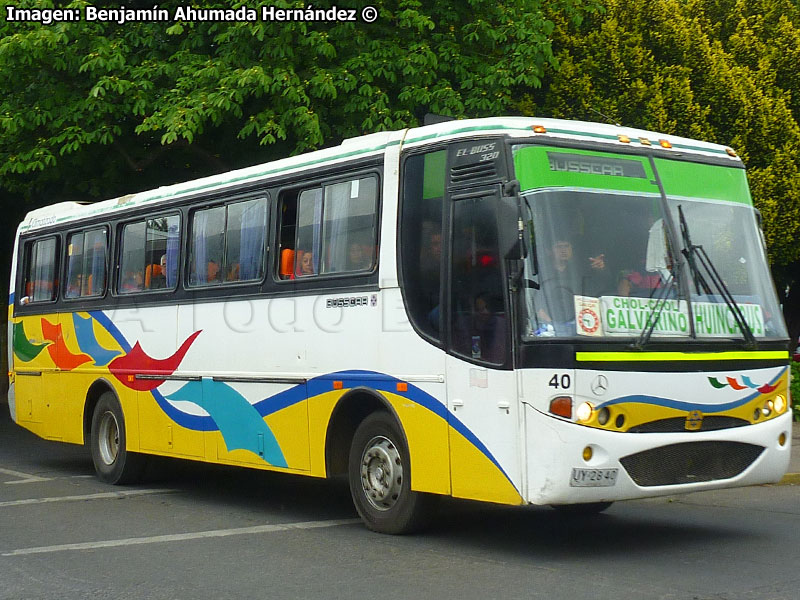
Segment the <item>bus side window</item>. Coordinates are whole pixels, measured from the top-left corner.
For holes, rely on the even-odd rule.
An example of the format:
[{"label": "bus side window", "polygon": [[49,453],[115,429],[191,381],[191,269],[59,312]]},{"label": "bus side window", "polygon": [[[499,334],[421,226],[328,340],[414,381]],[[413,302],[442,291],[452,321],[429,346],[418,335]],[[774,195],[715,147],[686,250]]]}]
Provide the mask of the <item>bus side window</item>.
[{"label": "bus side window", "polygon": [[192,218],[192,227],[189,248],[189,284],[193,286],[218,285],[243,281],[258,281],[263,277],[266,236],[267,197],[261,197],[195,211]]},{"label": "bus side window", "polygon": [[[323,274],[333,274],[373,270],[375,265],[376,243],[377,178],[373,176],[360,178],[283,194],[281,199],[280,252],[279,272],[281,279],[303,278]],[[293,260],[294,264],[291,270],[287,268],[286,260]]]},{"label": "bus side window", "polygon": [[170,215],[151,218],[125,225],[123,229],[118,288],[118,293],[125,294],[153,290],[173,290],[177,285],[177,280],[180,238],[180,215]]},{"label": "bus side window", "polygon": [[400,265],[403,281],[403,294],[409,319],[418,330],[437,341],[441,339],[440,306],[442,255],[442,218],[445,175],[445,164],[446,152],[442,150],[430,153],[410,156],[404,163],[402,201],[400,223]]},{"label": "bus side window", "polygon": [[313,188],[315,189],[304,190],[299,194],[296,211],[297,217],[295,235],[295,277],[306,277],[320,274],[320,256],[321,240],[320,231],[322,216],[322,188]]},{"label": "bus side window", "polygon": [[375,220],[377,200],[377,178],[367,177],[325,186],[322,231],[322,273],[332,273],[371,270],[375,261],[375,245],[376,239]]},{"label": "bus side window", "polygon": [[94,297],[102,296],[105,292],[107,273],[107,261],[108,235],[106,227],[71,234],[68,238],[67,245],[67,286],[65,294],[65,298]]},{"label": "bus side window", "polygon": [[26,263],[24,273],[23,289],[20,298],[20,304],[51,301],[55,300],[57,293],[56,277],[57,267],[57,238],[48,238],[28,243],[26,250]]}]

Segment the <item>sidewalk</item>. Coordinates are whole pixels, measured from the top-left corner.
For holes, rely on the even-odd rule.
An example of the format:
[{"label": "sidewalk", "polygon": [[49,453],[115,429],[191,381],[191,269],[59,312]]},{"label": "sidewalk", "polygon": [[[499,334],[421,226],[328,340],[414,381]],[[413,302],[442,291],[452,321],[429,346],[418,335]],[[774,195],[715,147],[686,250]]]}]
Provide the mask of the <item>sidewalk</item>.
[{"label": "sidewalk", "polygon": [[793,483],[800,484],[800,422],[794,422],[792,429],[792,443],[790,465],[787,474],[782,481],[784,483]]}]

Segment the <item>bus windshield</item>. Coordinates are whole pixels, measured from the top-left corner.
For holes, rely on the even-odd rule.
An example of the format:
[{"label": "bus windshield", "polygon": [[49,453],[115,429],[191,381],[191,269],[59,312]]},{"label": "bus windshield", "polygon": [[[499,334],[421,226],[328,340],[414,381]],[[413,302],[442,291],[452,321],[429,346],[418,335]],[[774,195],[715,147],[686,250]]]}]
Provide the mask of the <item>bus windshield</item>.
[{"label": "bus windshield", "polygon": [[[522,289],[523,338],[549,337],[614,338],[637,337],[652,325],[652,338],[744,339],[744,331],[722,293],[729,293],[756,340],[782,339],[787,336],[774,289],[769,276],[765,251],[742,169],[660,159],[650,162],[647,157],[595,152],[581,152],[537,146],[515,147],[515,164],[520,182],[529,246]],[[653,164],[661,177],[675,233],[668,235],[662,198],[654,178]],[[724,285],[716,285],[708,269],[688,250],[700,248]],[[685,278],[679,277],[678,264],[684,264]]]}]

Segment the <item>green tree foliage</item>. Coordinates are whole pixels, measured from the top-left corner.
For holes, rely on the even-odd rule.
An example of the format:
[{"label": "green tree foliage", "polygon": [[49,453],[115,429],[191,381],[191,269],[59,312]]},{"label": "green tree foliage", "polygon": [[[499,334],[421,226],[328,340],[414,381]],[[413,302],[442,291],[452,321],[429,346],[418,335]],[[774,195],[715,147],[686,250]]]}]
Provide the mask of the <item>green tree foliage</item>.
[{"label": "green tree foliage", "polygon": [[[554,64],[549,38],[554,24],[542,13],[543,0],[470,0],[460,3],[426,3],[416,0],[376,0],[379,16],[375,23],[341,22],[269,21],[261,18],[260,7],[304,8],[305,2],[278,0],[271,2],[198,2],[201,8],[254,8],[258,17],[253,22],[92,22],[40,24],[0,21],[0,180],[7,190],[33,198],[49,195],[48,201],[106,196],[316,148],[351,136],[417,124],[426,112],[462,117],[507,113],[518,90],[538,86],[547,66]],[[570,20],[579,21],[589,0],[558,0],[547,5]],[[50,8],[55,3],[45,0],[0,2],[1,7]],[[192,4],[176,0],[157,3],[173,16],[177,7]],[[362,9],[363,1],[342,0],[338,7]],[[152,3],[119,3],[126,8],[152,8]],[[84,10],[88,2],[77,0],[63,5]],[[133,184],[128,176],[133,172],[141,173]]]},{"label": "green tree foliage", "polygon": [[800,301],[784,297],[787,284],[800,288],[800,112],[800,8],[793,0],[654,0],[646,3],[633,0],[604,0],[605,10],[577,26],[555,15],[554,45],[561,69],[547,77],[541,90],[521,99],[522,110],[560,117],[599,120],[596,110],[624,124],[713,141],[734,148],[746,164],[756,207],[761,211],[770,257],[793,338],[800,334]]},{"label": "green tree foliage", "polygon": [[[29,208],[65,200],[85,201],[117,196],[248,165],[339,142],[342,138],[418,124],[426,112],[459,117],[504,114],[521,90],[538,86],[547,68],[555,64],[550,41],[554,25],[542,12],[545,5],[574,23],[596,8],[596,0],[471,0],[453,3],[424,3],[419,0],[342,0],[314,7],[361,10],[368,3],[379,9],[376,22],[274,21],[262,19],[260,8],[292,9],[308,7],[302,0],[188,2],[184,0],[103,2],[35,0],[0,0],[0,200],[5,210],[0,248],[0,271],[7,273],[15,225]],[[166,9],[173,17],[177,8],[220,9],[252,8],[257,11],[251,22],[208,22],[200,18],[162,22],[87,21],[44,24],[8,21],[8,9],[84,9],[91,4],[97,8]]]}]

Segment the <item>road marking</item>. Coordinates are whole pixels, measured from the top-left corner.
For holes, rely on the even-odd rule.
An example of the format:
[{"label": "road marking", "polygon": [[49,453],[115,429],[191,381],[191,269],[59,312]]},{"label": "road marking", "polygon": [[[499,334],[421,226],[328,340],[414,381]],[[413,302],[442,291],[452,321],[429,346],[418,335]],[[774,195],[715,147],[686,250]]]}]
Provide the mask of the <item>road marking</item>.
[{"label": "road marking", "polygon": [[275,524],[229,529],[204,531],[191,533],[175,534],[101,541],[58,545],[18,549],[10,552],[3,553],[2,556],[15,556],[81,550],[91,550],[95,549],[159,543],[226,537],[240,535],[246,535],[332,527],[352,524],[360,522],[360,519],[353,518],[349,519],[304,522],[281,524]]},{"label": "road marking", "polygon": [[34,482],[50,481],[52,478],[46,478],[30,474],[12,470],[0,468],[0,473],[20,478],[21,479],[4,482],[6,484],[18,484]]},{"label": "road marking", "polygon": [[782,479],[779,483],[779,485],[795,485],[800,484],[800,473],[787,473]]},{"label": "road marking", "polygon": [[14,506],[40,504],[46,503],[106,499],[112,499],[133,496],[174,493],[179,490],[161,489],[141,489],[137,490],[132,490],[82,495],[36,498],[0,502],[0,508]]}]

